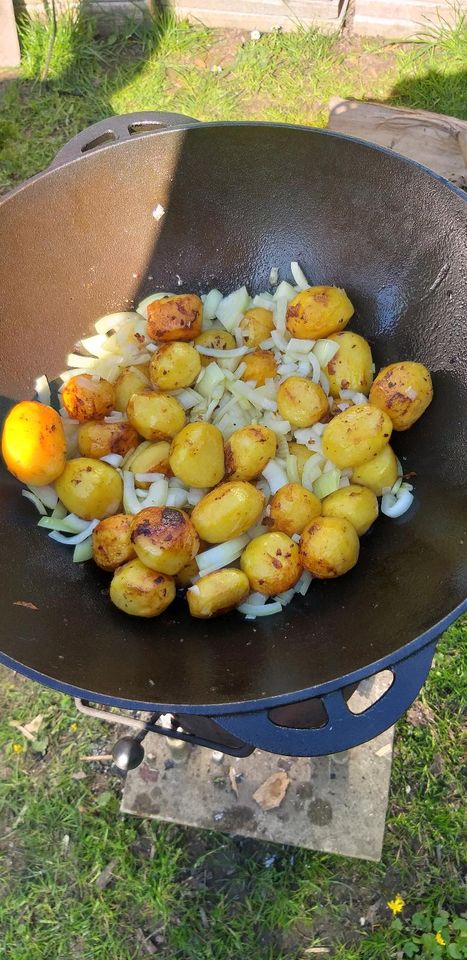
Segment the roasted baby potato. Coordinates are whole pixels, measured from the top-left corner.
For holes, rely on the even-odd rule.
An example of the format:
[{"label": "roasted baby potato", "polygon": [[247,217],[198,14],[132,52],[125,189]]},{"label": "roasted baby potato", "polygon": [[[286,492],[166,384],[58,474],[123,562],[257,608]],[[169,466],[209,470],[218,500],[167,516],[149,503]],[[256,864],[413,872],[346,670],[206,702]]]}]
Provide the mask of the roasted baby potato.
[{"label": "roasted baby potato", "polygon": [[235,608],[247,598],[250,589],[248,578],[241,570],[230,568],[224,568],[200,578],[197,583],[189,588],[186,595],[190,612],[193,617],[200,618],[210,618],[227,612]]},{"label": "roasted baby potato", "polygon": [[304,466],[311,455],[311,450],[305,445],[293,441],[288,443],[289,454],[297,458],[297,467],[300,480],[301,480]]},{"label": "roasted baby potato", "polygon": [[328,377],[331,395],[335,398],[339,397],[341,389],[347,389],[368,395],[373,379],[373,361],[370,346],[364,338],[350,331],[332,334],[329,338],[340,347],[325,369]]},{"label": "roasted baby potato", "polygon": [[41,486],[51,483],[61,475],[65,467],[66,443],[62,421],[58,413],[50,407],[36,401],[22,401],[11,409],[4,423],[2,438],[2,454],[8,469],[17,479],[24,483]]},{"label": "roasted baby potato", "polygon": [[199,538],[188,514],[179,509],[164,507],[147,507],[134,516],[131,525],[130,537],[138,557],[148,568],[171,575],[176,574],[194,558],[199,549]]},{"label": "roasted baby potato", "polygon": [[62,402],[70,418],[84,422],[90,420],[100,420],[111,414],[115,404],[115,389],[113,385],[103,378],[96,380],[89,374],[81,374],[70,378],[64,387],[61,394]]},{"label": "roasted baby potato", "polygon": [[258,520],[264,505],[264,496],[258,489],[248,482],[234,480],[221,484],[204,496],[194,508],[192,514],[192,521],[200,537],[209,543],[221,543],[239,536],[244,533]]},{"label": "roasted baby potato", "polygon": [[136,553],[130,539],[130,531],[132,516],[124,514],[116,514],[101,521],[92,533],[93,558],[96,564],[104,570],[112,572],[119,566],[135,557]]},{"label": "roasted baby potato", "polygon": [[330,286],[313,286],[297,294],[288,305],[286,316],[286,326],[292,336],[301,339],[314,339],[325,338],[345,327],[354,313],[354,309],[344,290]]},{"label": "roasted baby potato", "polygon": [[139,438],[137,431],[130,423],[125,421],[110,423],[99,421],[87,421],[78,428],[78,439],[79,451],[82,456],[98,459],[111,453],[125,456],[128,451],[138,446]]},{"label": "roasted baby potato", "polygon": [[172,443],[169,460],[171,470],[185,485],[202,489],[214,486],[220,482],[224,475],[224,442],[222,432],[213,425],[203,422],[194,422],[189,424],[180,431]]},{"label": "roasted baby potato", "polygon": [[360,484],[369,488],[378,496],[382,495],[384,490],[393,486],[397,479],[398,473],[397,461],[394,452],[388,443],[375,457],[357,466],[353,470],[351,479],[353,483]]},{"label": "roasted baby potato", "polygon": [[390,417],[395,430],[402,431],[409,429],[421,416],[430,404],[433,397],[433,388],[430,374],[428,370],[423,364],[409,361],[404,361],[387,366],[380,370],[374,382],[370,392],[370,402],[375,406],[384,411]]},{"label": "roasted baby potato", "polygon": [[[160,473],[167,476],[171,474],[169,463],[169,459],[170,445],[168,441],[159,441],[146,446],[129,462],[128,469],[135,474],[152,473]],[[136,486],[145,489],[149,488],[149,482],[136,480]]]},{"label": "roasted baby potato", "polygon": [[245,355],[242,359],[242,363],[247,367],[241,375],[242,381],[255,381],[256,386],[263,386],[267,379],[273,378],[276,374],[277,370],[277,364],[273,352],[268,350],[255,350],[253,353]]},{"label": "roasted baby potato", "polygon": [[86,520],[101,519],[111,516],[119,510],[122,502],[123,486],[121,477],[117,470],[105,462],[85,457],[81,457],[67,461],[64,470],[56,482],[56,491],[59,498],[67,510]]},{"label": "roasted baby potato", "polygon": [[171,341],[188,341],[195,340],[201,332],[202,326],[202,300],[195,294],[181,294],[159,299],[149,304],[147,310],[147,328],[149,337],[153,340],[166,342]]},{"label": "roasted baby potato", "polygon": [[127,412],[130,422],[140,435],[148,440],[157,441],[173,438],[183,427],[186,421],[185,411],[177,399],[162,393],[157,393],[150,389],[146,389],[141,392],[132,395],[128,403]]},{"label": "roasted baby potato", "polygon": [[255,538],[249,543],[242,554],[240,564],[242,569],[247,576],[252,589],[268,596],[273,596],[281,593],[291,588],[298,580],[302,572],[302,567],[299,557],[298,545],[288,536],[282,532],[271,531]]},{"label": "roasted baby potato", "polygon": [[195,557],[190,562],[183,567],[175,576],[175,582],[177,587],[182,588],[188,587],[199,574],[199,570]]},{"label": "roasted baby potato", "polygon": [[301,533],[305,526],[313,519],[321,514],[321,500],[298,483],[288,483],[279,489],[272,498],[269,507],[269,516],[272,523],[271,529],[282,531],[290,536]]},{"label": "roasted baby potato", "polygon": [[392,422],[385,412],[370,404],[359,404],[350,407],[333,418],[326,426],[322,436],[322,448],[325,456],[341,469],[355,467],[369,460],[380,452],[389,441],[392,431]]},{"label": "roasted baby potato", "polygon": [[[232,334],[222,328],[213,328],[209,330],[203,331],[200,335],[196,337],[195,344],[208,349],[223,350],[236,349],[236,341]],[[212,357],[200,355],[201,362],[202,366],[207,366],[214,361]]]},{"label": "roasted baby potato", "polygon": [[277,395],[277,402],[280,415],[294,427],[305,428],[317,423],[328,411],[328,402],[325,394],[321,386],[304,377],[291,376],[280,384]]},{"label": "roasted baby potato", "polygon": [[239,325],[245,341],[245,344],[249,347],[256,347],[268,339],[274,326],[273,315],[272,311],[266,309],[261,307],[255,307],[246,311]]},{"label": "roasted baby potato", "polygon": [[358,535],[362,536],[370,527],[376,519],[379,511],[377,498],[373,491],[367,487],[355,484],[351,484],[343,488],[337,490],[323,499],[322,504],[322,516],[339,517],[348,520],[355,529]]},{"label": "roasted baby potato", "polygon": [[176,590],[173,578],[162,573],[147,568],[138,558],[131,560],[116,570],[110,585],[110,598],[115,605],[126,614],[147,618],[158,616],[168,607],[175,597]]},{"label": "roasted baby potato", "polygon": [[115,383],[115,404],[114,408],[122,413],[126,413],[128,403],[131,396],[149,386],[149,378],[145,374],[142,369],[136,367],[131,370],[127,368],[120,374]]},{"label": "roasted baby potato", "polygon": [[322,516],[316,518],[303,530],[300,543],[300,560],[304,567],[315,577],[325,579],[338,577],[352,568],[357,562],[359,554],[359,540],[355,529],[349,521],[340,517]]},{"label": "roasted baby potato", "polygon": [[149,366],[149,373],[152,384],[160,390],[175,390],[190,386],[196,379],[201,369],[201,362],[199,352],[188,342],[172,342],[163,344],[153,353]]},{"label": "roasted baby potato", "polygon": [[235,430],[225,445],[225,464],[226,474],[229,478],[247,481],[252,480],[259,476],[271,458],[275,457],[277,445],[276,435],[270,428],[260,425],[251,425]]}]

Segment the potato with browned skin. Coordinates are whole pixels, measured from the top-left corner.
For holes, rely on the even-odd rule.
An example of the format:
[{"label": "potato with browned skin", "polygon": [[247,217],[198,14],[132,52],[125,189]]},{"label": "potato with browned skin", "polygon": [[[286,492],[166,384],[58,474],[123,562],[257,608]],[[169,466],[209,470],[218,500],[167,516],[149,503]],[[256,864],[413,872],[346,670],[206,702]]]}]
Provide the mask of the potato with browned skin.
[{"label": "potato with browned skin", "polygon": [[195,340],[202,331],[202,302],[199,296],[190,293],[170,296],[159,299],[149,304],[147,310],[147,329],[149,337],[153,340],[166,342],[171,341],[188,341]]},{"label": "potato with browned skin", "polygon": [[138,557],[147,567],[169,575],[175,575],[195,557],[199,549],[199,538],[193,524],[185,511],[167,507],[147,507],[133,517],[130,533],[130,538]]},{"label": "potato with browned skin", "polygon": [[368,395],[373,379],[373,362],[371,350],[367,341],[359,335],[350,331],[346,331],[333,334],[328,338],[340,348],[327,365],[325,372],[329,381],[330,392],[333,398],[338,398],[343,389],[362,393]]},{"label": "potato with browned skin", "polygon": [[224,476],[224,440],[221,431],[212,424],[201,421],[187,424],[177,435],[172,442],[169,459],[170,467],[174,475],[186,485],[201,489],[216,486]]},{"label": "potato with browned skin", "polygon": [[61,392],[62,403],[70,418],[83,422],[91,420],[101,420],[105,417],[110,415],[115,405],[115,389],[113,385],[103,378],[95,379],[89,374],[80,374],[69,379]]},{"label": "potato with browned skin", "polygon": [[273,352],[269,350],[257,350],[242,357],[242,364],[244,364],[246,369],[242,373],[240,378],[244,381],[254,381],[257,387],[264,385],[267,379],[273,378],[277,372],[277,364]]},{"label": "potato with browned skin", "polygon": [[425,365],[417,362],[405,361],[391,364],[381,369],[375,379],[370,392],[370,402],[375,406],[384,411],[390,418],[395,430],[402,431],[409,429],[422,415],[429,405],[433,397],[433,390],[431,376]]},{"label": "potato with browned skin", "polygon": [[323,579],[328,579],[340,576],[349,571],[357,562],[360,548],[358,536],[354,527],[348,520],[341,517],[323,516],[314,519],[302,532],[300,544],[300,560],[304,567],[315,577]]},{"label": "potato with browned skin", "polygon": [[274,431],[265,426],[252,424],[238,429],[230,437],[225,446],[225,465],[226,475],[231,479],[249,481],[258,477],[271,458],[275,457],[277,446],[277,439]]},{"label": "potato with browned skin", "polygon": [[187,591],[187,598],[190,614],[196,618],[208,619],[225,613],[237,607],[247,598],[250,589],[248,577],[240,570],[233,568],[225,568],[202,577],[191,587]]},{"label": "potato with browned skin", "polygon": [[29,484],[41,486],[54,482],[62,473],[66,462],[66,443],[62,421],[58,413],[50,407],[35,401],[23,401],[12,407],[5,420],[2,436],[2,454],[8,470],[20,481]]},{"label": "potato with browned skin", "polygon": [[293,337],[301,339],[314,339],[325,338],[344,328],[354,313],[354,308],[344,290],[333,286],[313,286],[297,294],[290,302],[287,308],[286,319],[286,325],[289,332]]},{"label": "potato with browned skin", "polygon": [[123,493],[123,486],[122,479],[118,471],[104,461],[83,457],[67,460],[64,470],[56,482],[56,491],[59,498],[67,510],[86,520],[101,519],[115,514],[121,506]]},{"label": "potato with browned skin", "polygon": [[393,450],[388,443],[377,455],[370,460],[364,462],[353,468],[351,479],[353,483],[360,484],[372,490],[377,496],[381,496],[384,491],[392,487],[396,481],[398,476],[398,469],[397,460]]},{"label": "potato with browned skin", "polygon": [[161,391],[178,390],[189,386],[194,383],[201,369],[200,354],[190,343],[176,341],[161,344],[153,354],[149,366],[149,373],[152,384]]},{"label": "potato with browned skin", "polygon": [[119,421],[112,423],[107,423],[100,421],[88,421],[80,425],[78,432],[78,440],[79,452],[83,456],[99,459],[112,453],[124,456],[132,449],[136,449],[139,442],[139,435],[133,426],[128,421]]},{"label": "potato with browned skin", "polygon": [[273,596],[281,593],[293,587],[298,580],[302,572],[302,567],[299,556],[298,546],[289,536],[282,532],[272,531],[261,535],[251,540],[242,554],[240,564],[241,568],[247,576],[252,589],[268,596]]},{"label": "potato with browned skin", "polygon": [[256,347],[269,338],[274,326],[273,314],[270,310],[260,307],[255,307],[246,311],[240,323],[240,330],[244,338],[245,344],[249,347]]},{"label": "potato with browned skin", "polygon": [[320,421],[328,411],[328,400],[321,386],[304,377],[290,376],[280,384],[277,395],[277,402],[280,415],[294,427],[306,428]]},{"label": "potato with browned skin", "polygon": [[125,514],[116,514],[110,517],[103,519],[93,531],[92,536],[93,558],[96,564],[101,568],[107,571],[112,572],[119,566],[137,556],[130,538],[130,530],[133,516]]},{"label": "potato with browned skin", "polygon": [[128,402],[133,394],[143,390],[150,385],[148,377],[142,369],[136,367],[132,370],[125,368],[115,382],[115,404],[114,409],[123,413],[126,413]]},{"label": "potato with browned skin", "polygon": [[356,467],[380,453],[389,440],[393,429],[391,420],[385,412],[370,404],[358,404],[350,407],[333,418],[326,426],[322,436],[322,449],[325,456],[341,469]]},{"label": "potato with browned skin", "polygon": [[192,514],[192,521],[200,537],[209,543],[220,543],[238,537],[247,531],[259,518],[263,509],[265,500],[263,493],[250,483],[236,480],[221,484],[204,496],[194,508]]},{"label": "potato with browned skin", "polygon": [[269,505],[269,519],[271,523],[271,529],[282,531],[288,535],[299,534],[310,521],[321,514],[321,500],[298,483],[288,483],[281,487],[273,496]]},{"label": "potato with browned skin", "polygon": [[335,491],[322,500],[322,515],[327,516],[344,518],[352,524],[359,536],[363,535],[371,526],[376,519],[379,511],[378,503],[375,493],[367,487],[355,484],[351,484]]},{"label": "potato with browned skin", "polygon": [[110,587],[110,597],[115,606],[127,614],[147,618],[158,616],[168,607],[175,597],[176,591],[173,578],[162,573],[147,568],[137,557],[121,566],[115,572]]},{"label": "potato with browned skin", "polygon": [[[213,328],[203,331],[200,335],[196,337],[195,346],[200,346],[204,348],[218,350],[228,350],[235,349],[237,345],[234,336],[223,328]],[[207,366],[214,361],[212,357],[200,354],[201,362],[202,366]]]},{"label": "potato with browned skin", "polygon": [[171,439],[183,428],[186,422],[186,417],[184,409],[176,398],[163,393],[158,393],[150,389],[146,389],[138,393],[133,394],[128,403],[127,412],[130,422],[141,436],[148,440],[157,441]]}]

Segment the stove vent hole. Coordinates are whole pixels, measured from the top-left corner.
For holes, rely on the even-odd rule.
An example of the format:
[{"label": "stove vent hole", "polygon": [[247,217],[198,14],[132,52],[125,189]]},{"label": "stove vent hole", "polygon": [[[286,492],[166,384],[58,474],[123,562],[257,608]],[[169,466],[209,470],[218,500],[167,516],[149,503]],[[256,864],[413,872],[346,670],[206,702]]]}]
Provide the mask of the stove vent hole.
[{"label": "stove vent hole", "polygon": [[295,703],[273,708],[268,712],[269,719],[276,725],[281,727],[299,729],[318,729],[326,726],[328,722],[328,714],[320,697],[316,697]]}]

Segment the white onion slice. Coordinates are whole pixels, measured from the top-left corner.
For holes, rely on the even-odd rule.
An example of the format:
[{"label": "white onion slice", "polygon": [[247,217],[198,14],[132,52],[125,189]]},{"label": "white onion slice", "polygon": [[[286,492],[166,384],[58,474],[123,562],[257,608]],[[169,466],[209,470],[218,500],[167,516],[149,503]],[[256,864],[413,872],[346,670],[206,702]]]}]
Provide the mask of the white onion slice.
[{"label": "white onion slice", "polygon": [[138,513],[142,508],[135,491],[135,476],[130,470],[123,470],[123,506],[125,513],[132,514]]},{"label": "white onion slice", "polygon": [[263,606],[256,604],[251,604],[247,602],[242,604],[237,607],[237,610],[245,615],[250,619],[254,619],[258,616],[268,616],[283,612],[282,611],[282,606],[280,602],[276,601],[275,602],[267,603]]},{"label": "white onion slice", "polygon": [[23,497],[24,497],[34,504],[41,516],[46,516],[47,512],[43,504],[35,494],[28,490],[23,489],[21,492]]},{"label": "white onion slice", "polygon": [[366,404],[368,403],[368,397],[362,393],[357,391],[353,391],[348,389],[340,389],[340,397],[344,400],[351,400],[355,405]]},{"label": "white onion slice", "polygon": [[217,308],[216,314],[218,319],[229,332],[237,325],[248,307],[250,300],[247,288],[244,286],[224,297]]},{"label": "white onion slice", "polygon": [[197,555],[195,559],[201,575],[204,575],[207,571],[211,572],[217,569],[221,569],[240,557],[241,554],[249,542],[249,538],[247,534],[241,536],[225,542],[207,550]]},{"label": "white onion slice", "polygon": [[208,348],[195,344],[195,347],[198,352],[204,356],[222,359],[231,359],[240,357],[252,352],[252,349],[245,346],[232,349],[225,350],[212,348]]},{"label": "white onion slice", "polygon": [[116,331],[124,324],[132,319],[134,320],[138,318],[136,311],[122,311],[105,315],[97,320],[94,325],[95,329],[98,334],[106,334],[111,331]]},{"label": "white onion slice", "polygon": [[279,269],[276,267],[272,267],[270,271],[269,280],[270,287],[271,286],[275,286],[278,284],[279,274]]},{"label": "white onion slice", "polygon": [[38,486],[27,484],[28,489],[35,495],[46,508],[53,509],[57,504],[58,500],[58,496],[53,485]]},{"label": "white onion slice", "polygon": [[93,519],[82,532],[70,537],[68,537],[58,532],[52,531],[49,535],[50,538],[64,545],[75,545],[80,543],[87,539],[100,521],[97,519]]},{"label": "white onion slice", "polygon": [[298,354],[302,360],[303,359],[302,355],[308,355],[315,346],[316,341],[308,339],[301,339],[292,337],[287,344],[286,351],[287,356],[291,354]]},{"label": "white onion slice", "polygon": [[291,272],[294,280],[299,290],[305,290],[309,289],[310,285],[303,271],[299,265],[297,261],[291,261]]},{"label": "white onion slice", "polygon": [[67,366],[70,368],[76,368],[90,370],[94,369],[98,361],[95,357],[85,356],[73,353],[68,353],[66,360]]},{"label": "white onion slice", "polygon": [[333,358],[339,349],[339,345],[333,341],[328,339],[318,339],[313,348],[313,352],[318,361],[319,365],[324,369]]},{"label": "white onion slice", "polygon": [[312,581],[312,576],[309,571],[305,570],[297,582],[294,588],[295,592],[303,596],[305,595]]},{"label": "white onion slice", "polygon": [[203,401],[203,396],[199,393],[191,388],[186,388],[174,391],[169,391],[169,394],[176,398],[177,400],[185,410],[189,410],[193,408]]},{"label": "white onion slice", "polygon": [[[137,314],[142,315],[147,321],[147,309],[150,304],[162,298],[174,296],[174,294],[166,292],[159,292],[157,293],[149,295],[139,302],[136,308]],[[96,327],[97,330],[97,324]]]},{"label": "white onion slice", "polygon": [[149,507],[164,507],[166,504],[169,488],[169,484],[167,479],[163,478],[152,483],[147,494],[147,495],[141,504],[141,509]]},{"label": "white onion slice", "polygon": [[262,472],[263,477],[267,480],[270,490],[273,495],[283,486],[288,482],[287,474],[283,467],[275,460],[270,460]]},{"label": "white onion slice", "polygon": [[218,308],[223,298],[222,292],[214,288],[209,291],[205,298],[203,305],[203,320],[208,321],[214,320]]},{"label": "white onion slice", "polygon": [[35,392],[36,392],[38,401],[43,404],[49,406],[51,401],[51,396],[49,384],[47,377],[44,375],[40,375],[35,381]]},{"label": "white onion slice", "polygon": [[263,594],[256,592],[252,592],[247,599],[247,603],[250,605],[254,605],[263,606],[266,602],[268,598]]},{"label": "white onion slice", "polygon": [[272,331],[271,335],[272,337],[277,330],[278,335],[285,333],[286,327],[286,317],[288,302],[287,298],[279,296],[275,301],[274,314],[274,320],[276,328],[276,331]]},{"label": "white onion slice", "polygon": [[285,298],[288,301],[294,298],[297,294],[297,290],[291,284],[286,281],[282,281],[277,288],[274,294],[274,300],[278,301],[277,300],[281,298]]},{"label": "white onion slice", "polygon": [[79,563],[84,562],[92,559],[93,555],[93,545],[92,536],[91,536],[80,543],[76,545],[73,554],[73,563]]},{"label": "white onion slice", "polygon": [[166,502],[166,507],[183,508],[187,503],[187,493],[185,490],[178,488],[170,488],[167,495]]},{"label": "white onion slice", "polygon": [[320,476],[313,484],[313,491],[319,499],[323,499],[330,494],[339,488],[340,481],[341,477],[339,468],[333,468]]},{"label": "white onion slice", "polygon": [[395,496],[390,493],[383,496],[381,502],[381,512],[385,515],[391,518],[397,518],[401,516],[409,509],[412,504],[414,497],[411,491],[405,488],[401,488]]},{"label": "white onion slice", "polygon": [[319,382],[326,396],[329,396],[329,389],[330,391],[329,381],[327,377],[322,370],[319,377]]},{"label": "white onion slice", "polygon": [[278,601],[282,606],[286,606],[291,602],[295,595],[295,589],[292,588],[279,594],[274,597],[274,601]]},{"label": "white onion slice", "polygon": [[323,459],[319,454],[314,455],[312,454],[305,462],[303,469],[301,482],[303,487],[311,492],[313,491],[313,485],[318,479],[321,476],[323,463]]},{"label": "white onion slice", "polygon": [[208,488],[200,488],[190,487],[187,492],[187,499],[190,506],[194,506],[208,493]]},{"label": "white onion slice", "polygon": [[118,454],[112,453],[99,458],[101,461],[107,463],[116,468],[121,466],[123,462],[124,457]]}]

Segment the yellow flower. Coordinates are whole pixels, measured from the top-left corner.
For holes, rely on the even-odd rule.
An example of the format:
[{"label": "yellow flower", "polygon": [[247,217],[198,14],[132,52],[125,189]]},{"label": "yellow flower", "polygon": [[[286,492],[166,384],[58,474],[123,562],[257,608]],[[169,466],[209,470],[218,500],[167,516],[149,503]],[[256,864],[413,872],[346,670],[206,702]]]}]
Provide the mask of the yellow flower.
[{"label": "yellow flower", "polygon": [[18,754],[22,752],[23,752],[24,748],[21,744],[17,743],[12,744],[12,749],[14,753]]},{"label": "yellow flower", "polygon": [[446,945],[446,941],[443,938],[440,932],[438,931],[435,936],[435,939],[438,944],[442,946]]},{"label": "yellow flower", "polygon": [[387,902],[387,905],[392,912],[394,916],[402,912],[403,907],[405,906],[405,902],[401,896],[398,893],[395,898]]},{"label": "yellow flower", "polygon": [[78,729],[78,725],[76,722],[72,722],[70,726],[70,730],[73,734]]}]

